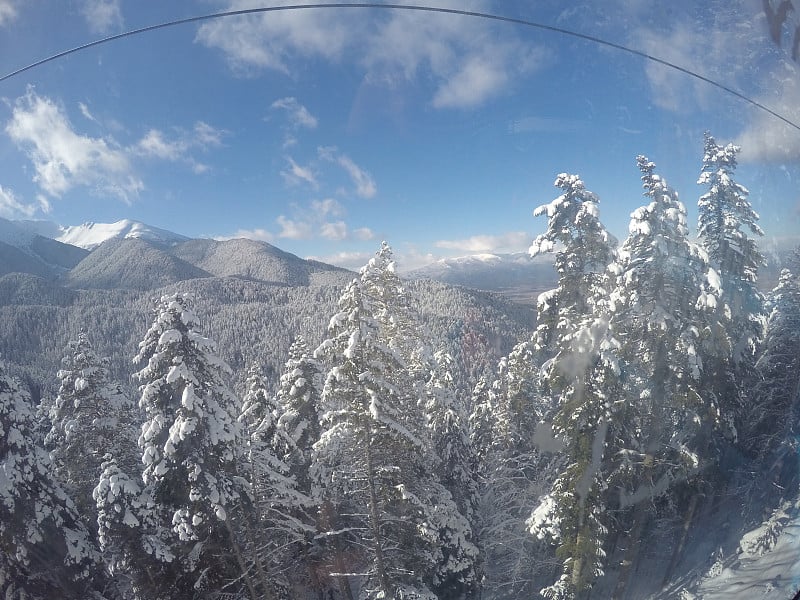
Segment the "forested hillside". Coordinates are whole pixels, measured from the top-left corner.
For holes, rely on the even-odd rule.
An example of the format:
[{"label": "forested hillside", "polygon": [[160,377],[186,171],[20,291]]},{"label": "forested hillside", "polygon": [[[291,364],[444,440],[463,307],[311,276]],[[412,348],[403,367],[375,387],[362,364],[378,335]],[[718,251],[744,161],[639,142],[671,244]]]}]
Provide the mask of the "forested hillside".
[{"label": "forested hillside", "polygon": [[536,313],[494,295],[427,281],[402,282],[386,241],[358,274],[306,261],[257,242],[193,240],[165,246],[141,240],[108,240],[57,281],[18,272],[0,277],[0,589],[8,598],[446,599],[712,597],[726,568],[729,574],[784,546],[800,512],[797,411],[800,398],[800,279],[787,269],[769,295],[758,288],[761,231],[746,188],[736,181],[737,146],[720,145],[707,133],[699,178],[698,225],[694,237],[684,204],[647,156],[636,157],[645,203],[632,212],[628,238],[619,242],[602,225],[599,199],[578,175],[563,173],[555,178],[558,196],[533,212],[547,223],[531,245],[531,255],[552,254],[557,284],[538,298]]}]

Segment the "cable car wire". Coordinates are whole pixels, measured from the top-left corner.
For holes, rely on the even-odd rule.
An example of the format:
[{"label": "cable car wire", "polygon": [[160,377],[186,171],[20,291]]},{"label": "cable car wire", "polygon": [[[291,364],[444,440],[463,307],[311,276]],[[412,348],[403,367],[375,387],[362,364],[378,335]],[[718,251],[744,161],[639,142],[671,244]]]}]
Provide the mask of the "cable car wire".
[{"label": "cable car wire", "polygon": [[165,28],[229,17],[284,11],[323,9],[373,9],[400,10],[457,15],[518,25],[556,33],[587,41],[634,55],[675,70],[720,89],[779,119],[800,132],[800,125],[759,102],[732,88],[687,68],[636,49],[591,35],[564,28],[523,19],[496,14],[449,8],[419,5],[389,4],[370,2],[340,2],[325,4],[300,4],[252,8],[219,12],[168,21],[116,34],[65,50],[36,61],[0,77],[0,83],[42,65],[83,50],[125,38]]}]

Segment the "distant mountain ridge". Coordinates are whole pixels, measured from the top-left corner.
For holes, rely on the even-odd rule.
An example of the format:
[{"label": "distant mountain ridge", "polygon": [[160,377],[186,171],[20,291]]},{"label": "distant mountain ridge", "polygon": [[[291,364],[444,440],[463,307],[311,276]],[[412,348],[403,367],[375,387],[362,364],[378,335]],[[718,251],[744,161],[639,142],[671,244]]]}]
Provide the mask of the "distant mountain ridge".
[{"label": "distant mountain ridge", "polygon": [[86,250],[54,240],[31,231],[24,227],[20,226],[16,222],[0,218],[0,276],[10,273],[28,273],[47,279],[55,279],[74,267],[89,254]]},{"label": "distant mountain ridge", "polygon": [[553,260],[551,256],[531,257],[526,253],[493,254],[483,253],[453,258],[442,259],[406,274],[410,279],[429,279],[460,286],[503,293],[518,302],[525,304],[534,304],[537,296],[543,291],[553,288],[557,282],[557,275],[553,267]]},{"label": "distant mountain ridge", "polygon": [[113,223],[101,223],[87,222],[81,225],[73,226],[62,226],[54,222],[29,220],[17,222],[19,226],[31,232],[89,250],[93,249],[110,239],[128,239],[135,238],[158,244],[172,245],[190,240],[186,236],[129,219],[124,219]]}]

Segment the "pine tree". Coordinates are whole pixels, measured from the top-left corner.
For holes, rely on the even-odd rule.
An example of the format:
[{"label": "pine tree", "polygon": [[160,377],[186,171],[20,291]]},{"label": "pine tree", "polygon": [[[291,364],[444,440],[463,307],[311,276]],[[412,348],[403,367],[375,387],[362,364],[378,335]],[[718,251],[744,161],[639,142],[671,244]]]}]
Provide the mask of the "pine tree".
[{"label": "pine tree", "polygon": [[736,366],[752,358],[763,334],[763,311],[764,299],[756,284],[759,267],[764,266],[765,260],[758,248],[756,240],[748,235],[763,236],[763,232],[757,223],[759,217],[748,201],[749,191],[733,179],[737,163],[737,155],[741,149],[733,144],[720,146],[710,134],[705,133],[703,165],[698,184],[707,186],[708,192],[701,196],[698,202],[699,213],[698,232],[702,244],[708,255],[709,263],[721,277],[721,293],[719,306],[730,312],[730,317],[727,334],[731,341],[731,354]]},{"label": "pine tree", "polygon": [[323,432],[314,450],[312,474],[322,505],[334,553],[334,571],[349,568],[343,561],[344,555],[359,557],[367,574],[361,588],[361,597],[402,597],[435,598],[437,593],[462,593],[475,583],[474,568],[477,550],[470,540],[470,526],[430,468],[435,461],[427,439],[423,412],[418,408],[425,380],[413,379],[417,369],[407,369],[406,357],[425,355],[414,348],[411,324],[406,320],[405,299],[394,270],[390,247],[384,243],[375,258],[361,271],[361,278],[351,282],[339,300],[339,311],[331,320],[328,337],[314,353],[330,365],[322,394]]},{"label": "pine tree", "polygon": [[427,396],[425,412],[432,439],[434,453],[440,459],[441,482],[453,497],[461,513],[471,522],[477,501],[477,484],[474,471],[477,460],[469,439],[468,420],[465,403],[455,393],[452,374],[453,364],[452,356],[443,351],[437,351],[434,356],[434,365],[426,384]]},{"label": "pine tree", "polygon": [[551,354],[540,370],[540,386],[551,394],[558,406],[553,419],[554,432],[564,445],[563,455],[566,465],[529,520],[531,531],[541,539],[549,538],[559,545],[558,555],[564,562],[564,575],[554,584],[541,592],[549,598],[569,598],[584,592],[603,571],[606,528],[604,524],[606,477],[602,467],[611,411],[610,399],[607,395],[614,373],[613,350],[615,342],[608,328],[608,298],[606,269],[615,257],[615,241],[598,220],[598,197],[587,190],[578,175],[560,174],[554,184],[564,192],[553,201],[536,209],[533,214],[548,216],[548,228],[532,244],[530,254],[556,250],[555,267],[559,276],[558,287],[540,299],[541,322],[534,337],[535,350]]},{"label": "pine tree", "polygon": [[107,359],[101,359],[94,351],[86,334],[81,332],[78,339],[69,343],[69,354],[62,359],[62,369],[58,371],[60,386],[51,414],[52,425],[45,442],[50,449],[56,473],[69,491],[88,527],[93,531],[96,526],[96,515],[92,492],[100,476],[103,459],[107,452],[126,453],[127,464],[132,464],[135,439],[133,435],[133,406],[119,385],[110,381]]},{"label": "pine tree", "polygon": [[781,271],[779,283],[769,296],[767,305],[771,308],[766,328],[766,333],[756,366],[759,377],[751,392],[754,400],[748,419],[748,446],[762,461],[776,452],[792,451],[800,388],[800,282],[787,268]]},{"label": "pine tree", "polygon": [[740,148],[731,144],[719,146],[710,134],[705,133],[703,165],[698,184],[706,186],[708,190],[698,201],[699,214],[698,231],[701,244],[708,254],[709,264],[720,279],[721,293],[702,354],[704,361],[704,388],[715,395],[723,413],[729,420],[728,429],[730,438],[735,438],[737,431],[748,424],[745,388],[754,378],[755,353],[764,333],[764,297],[756,285],[758,269],[766,263],[751,235],[762,236],[763,232],[757,224],[758,216],[748,201],[748,190],[733,180]]},{"label": "pine tree", "polygon": [[279,399],[269,393],[261,367],[254,363],[249,369],[242,409],[239,420],[247,432],[245,447],[247,472],[254,499],[254,514],[252,519],[245,517],[243,525],[247,532],[247,560],[251,561],[263,587],[272,586],[286,588],[289,584],[285,576],[290,569],[297,571],[297,563],[313,530],[307,513],[311,503],[310,499],[298,489],[297,478],[284,458],[296,456],[296,447],[293,439],[279,423],[283,410]]},{"label": "pine tree", "polygon": [[104,583],[104,578],[99,554],[87,530],[83,525],[72,501],[53,475],[52,465],[48,453],[35,442],[35,423],[29,395],[15,379],[6,375],[4,365],[0,362],[0,592],[7,598],[85,598],[98,597]]},{"label": "pine tree", "polygon": [[[158,534],[175,555],[174,562],[165,554],[157,555],[167,572],[161,593],[193,594],[202,589],[218,589],[239,579],[245,569],[240,552],[240,543],[233,531],[231,520],[235,511],[250,502],[250,488],[237,467],[237,450],[241,443],[241,433],[237,418],[239,406],[225,379],[231,370],[216,354],[215,344],[200,333],[198,320],[186,295],[162,296],[156,311],[156,318],[140,344],[136,362],[146,364],[136,375],[141,383],[140,406],[146,417],[139,440],[144,468],[142,475],[145,490],[158,512]],[[245,584],[253,585],[246,575]]]},{"label": "pine tree", "polygon": [[289,348],[289,357],[281,376],[277,399],[281,414],[278,426],[290,440],[291,450],[287,459],[293,474],[304,492],[310,493],[307,471],[310,464],[313,445],[318,441],[320,435],[319,414],[320,397],[322,386],[320,366],[309,349],[303,337],[298,336]]},{"label": "pine tree", "polygon": [[[688,240],[685,209],[676,194],[654,170],[655,165],[642,155],[636,160],[642,175],[644,194],[649,202],[632,213],[627,237],[611,270],[615,277],[610,328],[618,343],[619,385],[611,388],[614,426],[606,455],[615,457],[609,468],[609,481],[619,488],[619,509],[630,507],[629,554],[619,578],[619,593],[624,588],[646,518],[645,501],[669,497],[679,506],[677,493],[682,482],[700,484],[695,477],[716,460],[713,441],[725,419],[713,397],[704,393],[702,385],[702,345],[716,318],[715,311],[720,291],[718,277],[708,268],[704,251]],[[687,519],[691,519],[693,510],[686,510]]]}]

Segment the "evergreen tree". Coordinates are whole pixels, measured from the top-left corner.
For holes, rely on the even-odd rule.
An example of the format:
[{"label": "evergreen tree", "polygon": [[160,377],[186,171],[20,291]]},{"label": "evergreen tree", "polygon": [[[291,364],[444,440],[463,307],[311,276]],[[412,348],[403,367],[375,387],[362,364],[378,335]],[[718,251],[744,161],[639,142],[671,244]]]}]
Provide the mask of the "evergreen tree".
[{"label": "evergreen tree", "polygon": [[598,220],[598,197],[587,190],[578,175],[560,174],[554,184],[564,192],[553,201],[536,209],[533,214],[548,216],[547,231],[535,239],[530,254],[556,250],[555,267],[559,277],[557,287],[540,300],[541,322],[534,337],[536,351],[552,353],[540,370],[540,386],[551,394],[558,406],[553,421],[554,432],[564,445],[565,466],[528,522],[532,532],[542,539],[549,538],[559,544],[558,555],[564,562],[564,574],[555,584],[542,591],[544,596],[554,598],[570,598],[585,591],[602,572],[606,527],[603,523],[607,482],[602,467],[610,417],[609,376],[614,377],[613,349],[615,342],[609,331],[608,298],[606,269],[615,256],[615,241]]},{"label": "evergreen tree", "polygon": [[51,416],[51,428],[46,438],[56,472],[69,491],[88,527],[93,530],[96,526],[95,509],[92,492],[100,476],[103,458],[107,452],[125,453],[126,463],[131,466],[133,459],[133,406],[118,384],[111,382],[108,369],[109,359],[101,359],[94,351],[86,334],[81,332],[77,340],[69,342],[69,354],[62,359],[62,369],[58,371],[60,385]]},{"label": "evergreen tree", "polygon": [[[636,161],[642,174],[644,193],[649,202],[632,213],[628,237],[621,248],[617,262],[610,268],[616,283],[611,296],[612,306],[610,328],[618,344],[619,384],[610,387],[614,425],[606,455],[614,458],[608,477],[611,486],[619,488],[619,509],[629,509],[629,550],[619,580],[619,594],[626,584],[630,566],[635,560],[641,532],[647,518],[646,501],[668,497],[681,509],[678,493],[680,482],[700,483],[696,476],[715,461],[714,440],[725,419],[713,396],[705,394],[702,385],[702,345],[716,318],[715,309],[720,291],[718,277],[708,268],[703,250],[688,240],[685,209],[676,194],[654,170],[655,165],[642,155]],[[686,518],[690,520],[694,510],[686,509]]]},{"label": "evergreen tree", "polygon": [[452,357],[444,351],[438,351],[434,356],[435,361],[426,385],[427,391],[426,416],[432,439],[434,453],[440,459],[441,482],[453,497],[461,513],[472,523],[477,500],[477,484],[475,476],[476,457],[469,438],[468,419],[465,406],[454,391],[454,384],[452,375],[453,363]]},{"label": "evergreen tree", "polygon": [[320,366],[310,351],[303,337],[298,336],[289,348],[289,358],[280,379],[277,401],[280,408],[280,416],[278,426],[290,440],[291,452],[287,457],[292,473],[300,484],[304,492],[310,493],[307,472],[310,464],[313,445],[318,441],[320,435],[319,414],[320,397],[322,386]]},{"label": "evergreen tree", "polygon": [[165,585],[162,579],[166,577],[164,563],[173,563],[175,556],[164,535],[165,526],[159,522],[160,513],[147,489],[142,486],[141,479],[133,479],[122,469],[111,455],[106,456],[98,483],[93,492],[93,497],[96,503],[99,544],[104,553],[106,567],[124,598],[132,595],[137,600],[148,600],[163,597]]},{"label": "evergreen tree", "polygon": [[708,255],[709,263],[721,277],[721,293],[719,306],[730,313],[727,333],[730,340],[732,358],[737,366],[752,359],[763,333],[763,309],[764,299],[756,284],[759,267],[764,266],[765,260],[758,248],[756,240],[750,234],[761,237],[763,232],[757,223],[759,216],[753,209],[748,199],[749,191],[733,179],[740,147],[730,144],[721,147],[710,134],[705,133],[703,164],[698,184],[706,186],[708,190],[698,201],[699,216],[698,227],[699,238]]},{"label": "evergreen tree", "polygon": [[237,466],[237,451],[242,438],[237,418],[239,406],[225,379],[231,373],[227,364],[217,356],[215,344],[200,333],[198,319],[184,294],[162,297],[156,310],[156,318],[140,344],[136,362],[146,364],[135,376],[142,382],[140,405],[146,416],[139,439],[144,469],[142,475],[145,491],[159,513],[157,534],[164,536],[161,542],[175,554],[174,561],[165,552],[156,556],[166,570],[161,593],[191,595],[206,589],[220,589],[244,576],[245,583],[252,586],[244,566],[239,542],[230,522],[235,510],[250,501],[250,487]]},{"label": "evergreen tree", "polygon": [[746,415],[749,409],[745,404],[745,387],[753,381],[756,349],[764,334],[764,298],[756,285],[758,269],[766,263],[751,235],[762,236],[763,232],[757,224],[758,216],[748,201],[748,190],[733,180],[740,148],[731,144],[719,146],[710,134],[705,133],[703,165],[698,183],[709,189],[699,200],[699,238],[708,255],[709,264],[720,279],[721,293],[702,353],[704,361],[704,375],[703,388],[715,396],[723,414],[729,419],[728,430],[731,438],[750,421]]},{"label": "evergreen tree", "polygon": [[0,591],[4,598],[72,598],[76,599],[98,597],[104,583],[100,557],[70,498],[53,475],[52,465],[47,452],[35,442],[35,423],[29,395],[15,379],[6,375],[4,365],[0,362]]},{"label": "evergreen tree", "polygon": [[278,398],[270,394],[260,366],[253,364],[249,370],[241,413],[239,420],[248,432],[245,445],[249,479],[254,497],[254,519],[245,518],[243,525],[246,529],[248,542],[248,557],[264,587],[269,579],[275,587],[285,588],[288,584],[285,574],[290,570],[301,572],[297,564],[313,529],[308,523],[307,509],[312,505],[310,499],[298,489],[297,478],[284,458],[296,456],[294,439],[278,424],[283,412]]},{"label": "evergreen tree", "polygon": [[389,246],[384,243],[376,256],[361,270],[361,278],[353,281],[340,298],[339,311],[331,320],[328,337],[314,354],[330,364],[322,395],[322,435],[315,447],[312,473],[329,527],[335,554],[333,569],[339,572],[346,567],[342,555],[360,556],[367,574],[361,586],[362,598],[397,597],[437,598],[437,594],[457,597],[475,585],[474,565],[477,551],[472,543],[469,525],[446,490],[430,470],[435,461],[426,434],[424,417],[419,408],[424,381],[412,379],[415,369],[407,369],[406,357],[425,354],[413,349],[412,327],[405,319],[403,292],[396,276]]},{"label": "evergreen tree", "polygon": [[781,273],[779,283],[769,296],[767,305],[771,308],[766,328],[766,333],[756,366],[759,377],[752,391],[754,401],[748,416],[748,444],[761,460],[771,457],[774,452],[794,454],[794,438],[797,420],[797,403],[800,398],[800,282],[789,270],[785,269]]}]

